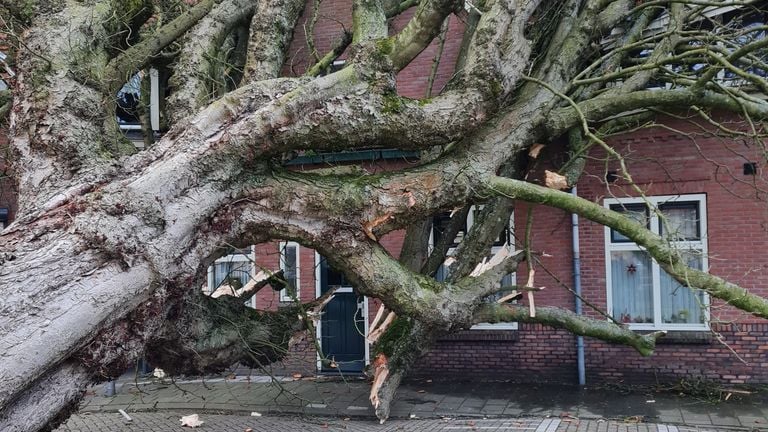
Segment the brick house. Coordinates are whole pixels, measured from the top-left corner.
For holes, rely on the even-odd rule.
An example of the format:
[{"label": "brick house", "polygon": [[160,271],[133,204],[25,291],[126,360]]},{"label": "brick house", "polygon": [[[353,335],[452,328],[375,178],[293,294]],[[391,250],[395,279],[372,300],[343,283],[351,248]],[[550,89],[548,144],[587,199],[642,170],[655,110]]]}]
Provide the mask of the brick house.
[{"label": "brick house", "polygon": [[[486,324],[443,338],[412,373],[436,378],[493,379],[574,384],[585,379],[587,383],[616,382],[647,384],[693,378],[736,384],[768,383],[768,323],[677,285],[632,243],[600,225],[582,219],[575,224],[570,213],[540,206],[533,209],[532,248],[551,254],[538,266],[536,283],[547,288],[536,294],[538,304],[574,308],[576,301],[572,291],[577,263],[584,300],[638,331],[667,330],[654,355],[646,359],[629,348],[586,338],[582,341],[570,333],[536,324]],[[601,152],[592,152],[586,171],[576,189],[579,196],[644,218],[655,233],[670,228],[681,232],[679,245],[691,264],[733,281],[763,296],[768,296],[766,265],[758,252],[768,248],[768,210],[762,195],[766,185],[759,148],[712,135],[709,127],[671,118],[664,120],[665,128],[647,128],[612,139],[611,144],[626,154],[634,179],[667,220],[665,224],[645,207],[628,185],[616,180],[616,166],[606,166]],[[273,369],[275,373],[358,372],[371,356],[362,336],[379,307],[377,300],[357,298],[349,286],[329,307],[317,333],[325,361],[309,343]],[[283,268],[297,291],[288,293],[263,290],[253,299],[258,308],[276,308],[296,295],[303,301],[310,301],[332,285],[344,285],[343,277],[328,268],[314,251],[291,242],[257,245],[246,258],[267,269]],[[435,42],[398,75],[397,90],[401,96],[420,98],[439,91],[450,77],[458,54],[463,26],[461,19],[451,15],[444,40]],[[297,157],[292,163],[297,170],[327,165],[357,164],[370,172],[406,166],[416,156],[391,150]],[[351,19],[337,12],[351,10],[350,0],[323,1],[314,31],[317,52],[326,52]],[[300,74],[309,65],[304,30],[309,6],[296,31],[284,74]],[[404,233],[394,232],[380,240],[396,256],[400,250]],[[518,203],[509,227],[525,227],[526,203]],[[392,32],[401,28],[412,15],[409,11],[391,22]],[[601,319],[601,312],[583,306],[585,314]],[[232,256],[220,260],[221,268],[231,267]],[[516,277],[526,279],[525,268]],[[581,258],[574,263],[575,249]],[[577,345],[584,346],[581,357]],[[436,57],[441,60],[433,71]]]},{"label": "brick house", "polygon": [[[645,358],[629,348],[576,337],[567,332],[535,324],[486,324],[446,337],[421,361],[414,374],[438,378],[491,379],[578,384],[580,368],[588,384],[603,382],[651,383],[698,377],[735,384],[768,383],[768,323],[674,284],[631,243],[612,231],[586,220],[575,220],[563,211],[539,206],[533,209],[532,248],[548,253],[537,270],[536,284],[546,288],[536,294],[537,304],[576,308],[576,298],[568,288],[576,286],[576,272],[586,301],[639,331],[669,330],[652,357]],[[667,219],[666,225],[655,213],[649,212],[626,184],[616,180],[616,167],[604,164],[604,156],[595,150],[575,194],[645,220],[656,233],[673,227],[690,263],[740,284],[758,294],[768,298],[768,271],[759,251],[768,250],[768,212],[763,195],[766,188],[760,149],[705,133],[708,127],[669,117],[663,127],[642,129],[611,139],[611,144],[626,154],[636,182]],[[258,269],[283,269],[294,288],[281,291],[263,290],[251,301],[260,309],[275,309],[296,299],[310,301],[335,284],[343,287],[322,318],[317,336],[323,351],[323,360],[308,340],[281,364],[273,365],[273,373],[359,373],[371,357],[363,336],[380,305],[377,300],[358,297],[340,274],[329,268],[315,251],[288,241],[258,245],[218,259],[209,269],[209,290],[228,278],[244,282]],[[399,95],[420,99],[440,90],[453,75],[464,26],[460,18],[450,16],[446,32],[397,76]],[[339,154],[304,155],[291,161],[292,168],[302,170],[331,165],[357,165],[369,172],[400,168],[416,162],[419,155],[393,150],[374,150]],[[351,17],[338,12],[351,10],[351,0],[323,0],[313,38],[318,52],[327,52],[345,27],[351,27]],[[304,30],[312,5],[311,1],[297,27],[283,74],[301,74],[310,63]],[[525,227],[527,205],[520,202],[499,247],[515,245],[514,227]],[[400,250],[404,233],[394,232],[380,240],[395,256]],[[15,203],[4,187],[0,205],[12,217]],[[409,11],[391,21],[393,32],[403,27],[413,13]],[[600,319],[600,313],[584,305],[584,313]],[[579,344],[583,345],[583,361],[579,360]],[[549,153],[556,154],[556,145],[549,146]],[[526,280],[523,268],[516,277]],[[0,130],[0,145],[6,137]]]}]

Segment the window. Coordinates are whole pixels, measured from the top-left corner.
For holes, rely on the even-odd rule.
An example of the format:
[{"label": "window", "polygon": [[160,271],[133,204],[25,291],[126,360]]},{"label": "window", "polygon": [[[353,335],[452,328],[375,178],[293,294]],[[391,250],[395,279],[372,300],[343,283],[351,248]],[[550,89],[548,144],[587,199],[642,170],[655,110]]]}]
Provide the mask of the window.
[{"label": "window", "polygon": [[9,222],[9,209],[7,208],[0,208],[0,229],[6,228]]},{"label": "window", "polygon": [[294,301],[299,298],[299,288],[300,284],[299,275],[299,268],[300,264],[299,253],[300,248],[297,242],[282,242],[279,244],[280,252],[280,268],[284,273],[284,278],[287,285],[284,289],[280,290],[280,302]]},{"label": "window", "polygon": [[[708,298],[703,291],[691,289],[680,284],[670,276],[652,259],[648,253],[623,235],[611,229],[605,228],[607,293],[609,313],[617,320],[628,324],[634,329],[702,330],[707,328],[708,316]],[[695,195],[661,196],[647,198],[605,199],[605,206],[615,211],[624,213],[663,237],[677,250],[690,268],[701,270],[707,268],[706,215],[706,197],[702,194]]]},{"label": "window", "polygon": [[[146,78],[148,72],[140,71],[130,78],[116,94],[116,119],[120,128],[133,143],[139,148],[143,148],[142,126],[140,117],[142,109],[141,104],[142,81]],[[149,117],[150,127],[156,134],[160,128],[160,84],[159,73],[157,69],[151,68],[148,70],[149,84]]]},{"label": "window", "polygon": [[[251,247],[240,249],[231,248],[228,252],[228,254],[216,260],[208,269],[208,292],[212,293],[222,286],[227,285],[235,292],[241,288],[251,279],[254,259],[253,252]],[[247,304],[251,306],[255,306],[254,296]]]},{"label": "window", "polygon": [[[502,248],[508,248],[511,252],[514,248],[514,243],[512,239],[513,218],[511,214],[506,228],[505,226],[494,243],[488,256],[490,258]],[[447,253],[449,257],[455,252],[456,248],[463,239],[468,230],[473,224],[475,218],[483,206],[473,206],[469,212],[463,228],[459,230],[450,247]],[[433,217],[433,228],[430,237],[430,246],[435,244],[441,238],[453,215],[449,213],[443,213]],[[484,302],[495,302],[511,292],[516,282],[515,274],[513,273],[504,276],[500,282],[501,290],[494,294],[485,298]],[[471,327],[471,330],[515,330],[518,328],[517,323],[480,323]],[[447,265],[443,264],[435,274],[435,278],[439,281],[445,280],[447,276]]]}]

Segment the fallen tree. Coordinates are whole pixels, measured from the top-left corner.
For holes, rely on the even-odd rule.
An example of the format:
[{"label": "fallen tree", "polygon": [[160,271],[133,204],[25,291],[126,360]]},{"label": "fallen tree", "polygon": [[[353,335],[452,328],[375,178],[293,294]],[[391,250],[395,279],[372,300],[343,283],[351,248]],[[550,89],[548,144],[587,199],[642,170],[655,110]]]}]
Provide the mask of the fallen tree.
[{"label": "fallen tree", "polygon": [[[725,45],[746,31],[724,25],[718,33],[697,27],[714,7],[703,1],[637,3],[629,0],[485,1],[463,11],[463,1],[422,0],[405,28],[390,36],[387,21],[415,2],[355,0],[352,30],[303,77],[279,77],[288,43],[304,6],[303,0],[165,2],[104,0],[55,2],[28,1],[28,7],[2,0],[3,22],[14,34],[16,79],[8,118],[19,207],[16,221],[0,235],[0,353],[0,430],[45,430],[66,416],[91,378],[114,376],[146,351],[158,367],[181,373],[212,371],[236,361],[260,365],[280,359],[300,325],[294,317],[304,306],[271,313],[248,310],[233,296],[205,297],[200,290],[208,266],[228,247],[285,239],[316,249],[364,295],[380,298],[391,314],[376,337],[377,371],[371,399],[382,422],[404,373],[440,336],[485,321],[536,321],[578,333],[632,346],[649,355],[659,334],[640,336],[624,327],[554,309],[484,304],[481,300],[499,290],[498,281],[535,253],[530,251],[483,261],[516,200],[558,207],[615,229],[643,247],[676,279],[762,318],[768,317],[767,301],[717,277],[685,267],[664,240],[622,214],[526,180],[535,145],[569,136],[574,156],[558,175],[568,185],[574,184],[583,166],[583,146],[605,145],[601,134],[637,124],[659,109],[727,110],[754,122],[768,115],[768,103],[753,94],[768,90],[764,76],[766,38]],[[114,116],[117,91],[136,73],[152,65],[173,71],[174,91],[165,108],[171,127],[160,140],[139,153],[121,134]],[[395,94],[396,75],[439,35],[443,20],[454,12],[466,17],[467,27],[458,70],[445,91],[429,99],[413,100]],[[284,157],[298,151],[347,150],[381,147],[425,151],[420,165],[377,175],[298,173],[285,168]],[[444,282],[432,278],[448,251],[447,243],[428,250],[429,221],[435,213],[485,204],[459,248]],[[400,259],[391,256],[377,241],[383,234],[407,227],[406,245]],[[227,43],[242,73],[217,76],[211,58]],[[732,71],[753,92],[722,86],[715,78],[720,70]],[[349,45],[346,67],[329,75],[318,74]],[[752,2],[722,3],[748,14],[763,6]],[[651,80],[674,83],[673,89],[645,90]],[[703,65],[685,72],[671,66],[688,62]],[[222,329],[214,319],[225,314],[232,327]]]}]

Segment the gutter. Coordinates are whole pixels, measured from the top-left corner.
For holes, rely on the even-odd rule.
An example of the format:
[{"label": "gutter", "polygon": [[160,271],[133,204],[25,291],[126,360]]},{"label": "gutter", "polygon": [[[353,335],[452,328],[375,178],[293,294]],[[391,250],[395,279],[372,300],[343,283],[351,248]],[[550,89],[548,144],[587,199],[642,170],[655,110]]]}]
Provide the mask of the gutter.
[{"label": "gutter", "polygon": [[[572,241],[573,263],[573,280],[575,295],[575,312],[578,316],[583,314],[583,310],[581,298],[582,294],[581,280],[579,230],[579,219],[577,214],[573,213],[571,215]],[[586,385],[585,370],[585,355],[584,340],[583,336],[577,336],[577,359],[578,381],[580,386]],[[576,185],[571,189],[571,193],[574,197],[578,197]]]}]

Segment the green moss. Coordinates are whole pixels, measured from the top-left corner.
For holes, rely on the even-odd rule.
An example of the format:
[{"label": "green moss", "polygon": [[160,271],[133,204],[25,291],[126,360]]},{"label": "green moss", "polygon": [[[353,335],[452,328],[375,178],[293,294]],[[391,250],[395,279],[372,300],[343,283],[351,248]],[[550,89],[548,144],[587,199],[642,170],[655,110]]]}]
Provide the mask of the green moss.
[{"label": "green moss", "polygon": [[394,42],[393,38],[384,38],[376,41],[376,46],[381,54],[388,56],[393,52],[394,48]]},{"label": "green moss", "polygon": [[503,89],[501,84],[498,80],[494,79],[489,81],[489,86],[490,84],[490,89],[494,98],[499,97],[502,93]]},{"label": "green moss", "polygon": [[406,105],[403,98],[395,94],[388,93],[383,96],[383,106],[382,111],[386,114],[395,114],[400,113],[404,110]]},{"label": "green moss", "polygon": [[[404,349],[408,350],[409,348],[402,345],[408,341],[408,337],[413,329],[413,324],[409,319],[401,317],[397,317],[386,331],[381,336],[373,348],[375,354],[383,353],[390,359]],[[394,358],[400,357],[396,355]]]},{"label": "green moss", "polygon": [[422,107],[432,103],[432,102],[434,98],[433,98],[429,97],[431,98],[427,98],[419,99],[418,102],[419,106]]}]

